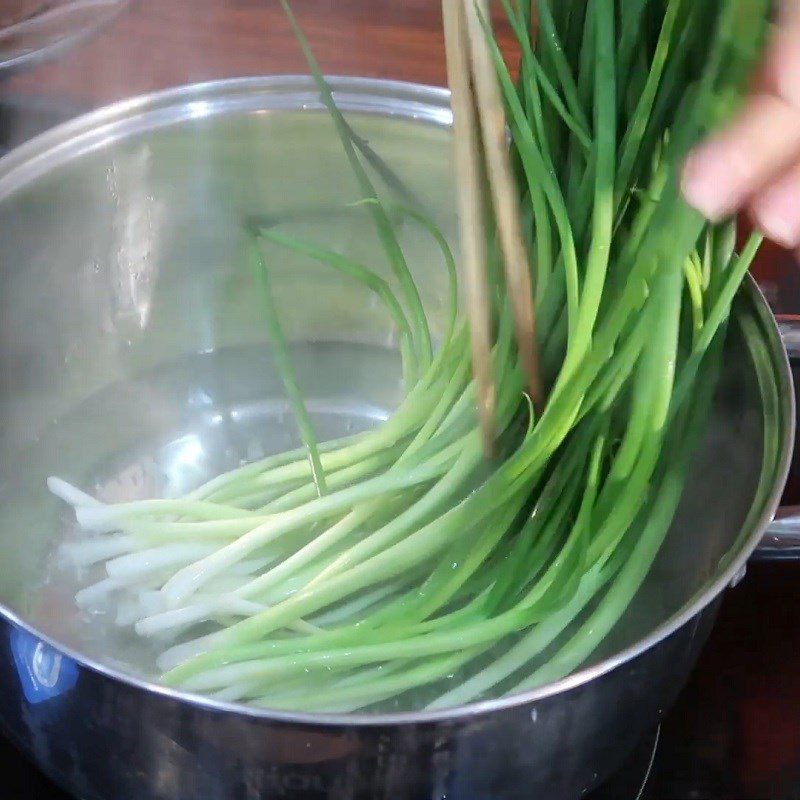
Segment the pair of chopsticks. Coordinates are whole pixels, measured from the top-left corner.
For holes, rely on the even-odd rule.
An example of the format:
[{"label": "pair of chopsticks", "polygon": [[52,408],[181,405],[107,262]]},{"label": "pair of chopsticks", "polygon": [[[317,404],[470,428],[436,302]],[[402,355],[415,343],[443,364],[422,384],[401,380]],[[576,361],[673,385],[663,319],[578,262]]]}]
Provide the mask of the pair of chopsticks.
[{"label": "pair of chopsticks", "polygon": [[485,453],[491,455],[495,435],[494,420],[496,397],[491,355],[492,343],[491,299],[487,276],[487,205],[485,201],[487,183],[491,195],[508,291],[514,316],[517,345],[528,391],[535,408],[539,408],[542,396],[537,347],[535,340],[535,322],[531,276],[520,220],[520,212],[507,143],[505,113],[485,27],[489,20],[488,0],[442,0],[448,77],[451,93],[462,254],[471,337],[473,372],[477,390],[477,403]]}]

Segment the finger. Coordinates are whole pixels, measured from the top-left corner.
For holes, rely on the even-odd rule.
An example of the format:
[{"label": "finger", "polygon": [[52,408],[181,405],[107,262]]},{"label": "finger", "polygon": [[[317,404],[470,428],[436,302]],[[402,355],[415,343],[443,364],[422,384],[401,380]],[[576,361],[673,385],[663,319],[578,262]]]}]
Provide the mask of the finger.
[{"label": "finger", "polygon": [[757,225],[767,236],[778,244],[788,249],[800,248],[800,161],[756,196],[750,206],[752,216]]},{"label": "finger", "polygon": [[779,98],[763,94],[751,99],[744,111],[734,123],[699,146],[687,159],[682,176],[682,190],[687,201],[711,220],[718,220],[732,213],[788,166],[795,163],[800,150],[800,107],[795,107]]},{"label": "finger", "polygon": [[769,47],[764,63],[763,78],[766,89],[800,110],[800,0],[785,0],[781,5],[778,24]]}]

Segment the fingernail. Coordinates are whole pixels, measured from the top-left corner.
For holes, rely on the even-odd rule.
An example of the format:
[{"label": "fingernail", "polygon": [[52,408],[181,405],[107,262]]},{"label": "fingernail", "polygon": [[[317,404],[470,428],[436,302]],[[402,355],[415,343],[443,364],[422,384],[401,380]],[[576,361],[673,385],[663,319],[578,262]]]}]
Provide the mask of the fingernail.
[{"label": "fingernail", "polygon": [[731,197],[724,184],[724,175],[718,165],[719,159],[709,157],[703,150],[696,150],[689,155],[685,162],[681,178],[681,190],[686,201],[693,207],[711,221],[717,221],[730,212]]},{"label": "fingernail", "polygon": [[753,215],[757,223],[767,237],[785,248],[795,248],[800,246],[800,183],[786,183],[777,185],[769,189],[755,200],[753,204]]}]

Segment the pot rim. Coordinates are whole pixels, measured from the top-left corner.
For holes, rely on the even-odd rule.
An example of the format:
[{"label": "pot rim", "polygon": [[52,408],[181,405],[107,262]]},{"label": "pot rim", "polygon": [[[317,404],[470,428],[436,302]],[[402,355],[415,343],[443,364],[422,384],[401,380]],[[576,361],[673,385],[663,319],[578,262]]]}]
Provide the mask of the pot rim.
[{"label": "pot rim", "polygon": [[[86,668],[137,689],[209,710],[279,722],[328,727],[372,727],[445,722],[529,705],[582,686],[636,658],[687,624],[741,576],[748,560],[777,509],[789,468],[795,432],[795,400],[788,358],[769,307],[751,276],[745,293],[762,326],[778,377],[783,433],[776,482],[738,555],[728,567],[673,615],[640,640],[617,653],[565,677],[521,693],[439,710],[384,713],[319,713],[282,711],[215,699],[155,683],[91,659],[28,624],[17,612],[0,602],[0,616]],[[56,163],[107,144],[111,139],[196,118],[207,117],[253,107],[254,96],[270,100],[269,110],[323,110],[312,77],[301,75],[272,75],[229,79],[185,85],[127,99],[80,116],[40,134],[0,158],[0,202],[13,191],[47,171]],[[342,110],[388,115],[448,128],[452,124],[448,89],[435,86],[375,78],[327,76],[335,97]]]}]

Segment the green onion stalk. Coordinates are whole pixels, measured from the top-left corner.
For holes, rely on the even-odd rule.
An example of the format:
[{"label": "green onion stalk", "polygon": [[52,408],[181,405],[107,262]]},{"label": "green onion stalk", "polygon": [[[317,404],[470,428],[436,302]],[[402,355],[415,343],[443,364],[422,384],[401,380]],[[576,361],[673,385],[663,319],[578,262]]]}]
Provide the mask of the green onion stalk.
[{"label": "green onion stalk", "polygon": [[[169,686],[274,708],[320,711],[450,706],[527,689],[564,677],[590,660],[637,594],[671,525],[695,448],[705,429],[732,303],[760,243],[756,234],[736,253],[734,223],[707,224],[679,198],[678,168],[689,147],[734,111],[766,30],[767,0],[545,0],[501,3],[520,48],[519,69],[508,68],[487,19],[482,19],[506,109],[533,284],[546,401],[537,415],[525,394],[493,225],[488,244],[494,338],[492,357],[497,390],[495,459],[484,460],[470,372],[469,329],[458,308],[458,270],[446,239],[419,209],[375,185],[380,177],[340,110],[286,1],[281,0],[335,128],[390,268],[389,279],[351,257],[253,219],[244,220],[249,262],[280,375],[294,411],[303,447],[230,470],[179,498],[103,504],[57,478],[50,488],[73,506],[84,538],[68,547],[73,563],[105,565],[105,578],[78,593],[80,605],[117,604],[120,623],[161,644],[162,680]],[[278,316],[271,284],[271,260],[282,250],[298,254],[373,292],[397,332],[406,397],[384,423],[365,433],[319,443],[303,400]],[[398,219],[414,225],[438,247],[449,284],[448,324],[436,342],[397,232]]]}]

